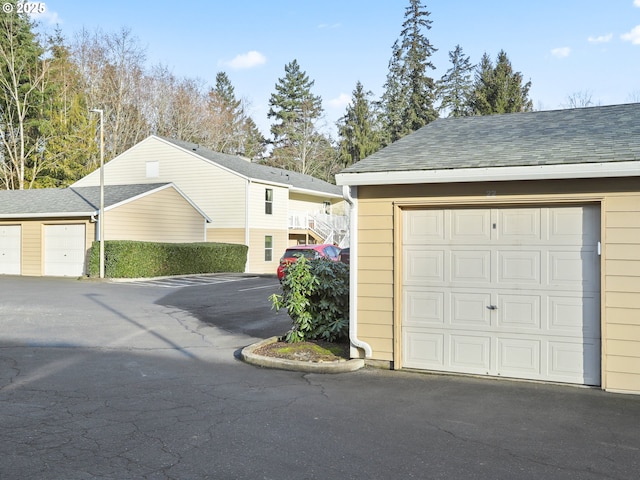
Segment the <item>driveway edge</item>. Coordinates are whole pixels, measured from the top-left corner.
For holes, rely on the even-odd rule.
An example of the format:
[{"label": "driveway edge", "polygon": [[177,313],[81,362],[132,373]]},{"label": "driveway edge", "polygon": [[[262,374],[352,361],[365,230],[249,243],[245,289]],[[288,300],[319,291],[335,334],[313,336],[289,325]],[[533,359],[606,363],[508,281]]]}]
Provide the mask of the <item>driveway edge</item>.
[{"label": "driveway edge", "polygon": [[317,363],[269,357],[255,354],[254,351],[260,347],[278,341],[278,337],[274,336],[243,348],[240,353],[240,358],[247,363],[261,367],[297,371],[308,373],[346,373],[358,370],[364,366],[364,359],[354,359],[330,362],[325,362]]}]

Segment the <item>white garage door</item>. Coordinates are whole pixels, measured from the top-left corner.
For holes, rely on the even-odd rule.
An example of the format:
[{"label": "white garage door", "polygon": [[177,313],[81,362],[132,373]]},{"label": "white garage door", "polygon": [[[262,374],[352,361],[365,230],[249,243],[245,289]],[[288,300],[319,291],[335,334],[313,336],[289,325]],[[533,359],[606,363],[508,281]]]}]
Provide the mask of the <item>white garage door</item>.
[{"label": "white garage door", "polygon": [[0,228],[0,274],[6,274],[17,275],[21,274],[21,225],[2,225]]},{"label": "white garage door", "polygon": [[600,262],[599,251],[600,213],[598,205],[545,208],[461,209],[439,210],[406,210],[403,214],[402,358],[404,367],[423,369],[595,385],[600,385]]},{"label": "white garage door", "polygon": [[44,229],[45,257],[44,261],[45,265],[44,272],[45,276],[81,276],[84,272],[85,257],[86,253],[85,240],[85,225],[81,224],[77,225],[46,225]]}]

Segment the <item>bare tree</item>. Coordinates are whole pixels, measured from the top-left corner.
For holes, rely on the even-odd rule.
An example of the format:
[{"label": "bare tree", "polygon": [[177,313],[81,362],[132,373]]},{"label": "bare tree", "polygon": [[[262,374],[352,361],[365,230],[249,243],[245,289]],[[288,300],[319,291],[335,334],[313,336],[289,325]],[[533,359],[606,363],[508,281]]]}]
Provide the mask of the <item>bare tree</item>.
[{"label": "bare tree", "polygon": [[592,93],[589,91],[579,91],[571,94],[567,96],[567,103],[563,106],[566,108],[582,108],[599,105],[599,101],[597,104],[593,102],[592,97]]},{"label": "bare tree", "polygon": [[43,58],[43,51],[31,30],[32,25],[27,17],[16,14],[1,14],[0,19],[0,132],[1,141],[0,160],[0,181],[5,189],[24,189],[27,182],[35,177],[40,168],[42,158],[39,154],[44,142],[39,125],[39,118],[42,96],[47,83],[48,64]]},{"label": "bare tree", "polygon": [[150,127],[143,113],[147,87],[144,64],[146,57],[145,49],[140,45],[138,39],[132,35],[129,29],[124,28],[116,33],[104,33],[99,31],[93,34],[83,30],[77,36],[73,47],[74,55],[84,79],[88,106],[104,110],[105,132],[105,149],[108,157],[116,156],[149,135]]}]

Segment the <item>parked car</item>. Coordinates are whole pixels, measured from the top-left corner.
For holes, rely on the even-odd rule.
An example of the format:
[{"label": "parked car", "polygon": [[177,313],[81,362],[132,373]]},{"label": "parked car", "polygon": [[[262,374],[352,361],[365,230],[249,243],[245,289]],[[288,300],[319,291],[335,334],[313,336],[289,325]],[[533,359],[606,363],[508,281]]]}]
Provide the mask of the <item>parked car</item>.
[{"label": "parked car", "polygon": [[341,250],[339,255],[338,260],[348,265],[350,264],[350,247],[347,247]]},{"label": "parked car", "polygon": [[339,247],[329,244],[322,244],[312,245],[298,245],[287,248],[280,260],[277,270],[277,275],[279,280],[282,280],[284,276],[284,269],[286,265],[294,262],[299,258],[303,256],[308,259],[312,259],[324,257],[328,258],[334,261],[338,261],[338,258],[341,251]]}]

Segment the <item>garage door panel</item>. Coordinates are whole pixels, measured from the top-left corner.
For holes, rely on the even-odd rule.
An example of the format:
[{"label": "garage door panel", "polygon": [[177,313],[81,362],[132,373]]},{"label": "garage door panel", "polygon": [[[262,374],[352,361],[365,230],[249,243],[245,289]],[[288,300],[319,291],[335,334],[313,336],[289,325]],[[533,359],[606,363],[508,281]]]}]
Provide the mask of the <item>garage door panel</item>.
[{"label": "garage door panel", "polygon": [[595,249],[586,249],[568,250],[554,250],[548,252],[549,276],[549,285],[572,289],[592,291],[599,290],[599,278],[597,261],[598,257]]},{"label": "garage door panel", "polygon": [[471,283],[475,285],[482,284],[491,284],[491,252],[487,250],[476,251],[470,250],[453,250],[450,254],[450,262],[451,282],[454,284],[467,284]]},{"label": "garage door panel", "polygon": [[481,293],[459,292],[453,291],[451,294],[451,307],[450,324],[453,327],[486,327],[490,325],[491,319],[490,312],[487,308],[491,303],[491,297],[490,293]]},{"label": "garage door panel", "polygon": [[467,373],[471,373],[486,374],[491,371],[491,337],[482,335],[475,336],[467,335],[455,335],[450,335],[449,343],[450,345],[450,367],[454,369],[459,369]]},{"label": "garage door panel", "polygon": [[444,212],[440,210],[423,210],[419,211],[412,211],[412,215],[405,217],[405,223],[403,229],[403,241],[405,245],[410,245],[415,244],[422,245],[435,242],[440,244],[445,238]]},{"label": "garage door panel", "polygon": [[502,294],[497,295],[497,320],[497,327],[502,330],[511,331],[517,330],[526,331],[540,331],[543,323],[541,316],[541,304],[542,300],[540,295]]},{"label": "garage door panel", "polygon": [[522,243],[524,241],[531,243],[536,243],[540,241],[542,237],[541,220],[541,209],[528,208],[524,209],[519,209],[515,208],[511,209],[498,210],[496,216],[497,216],[496,229],[497,240],[506,243],[518,242]]},{"label": "garage door panel", "polygon": [[539,377],[542,371],[541,364],[541,352],[542,346],[540,341],[535,339],[503,338],[497,339],[497,353],[498,351],[497,365],[498,373],[504,376],[516,376],[521,375],[523,371],[527,372],[533,377]]},{"label": "garage door panel", "polygon": [[541,265],[541,251],[505,250],[497,250],[496,253],[498,265],[498,274],[497,283],[513,286],[515,284],[540,285],[542,276]]},{"label": "garage door panel", "polygon": [[562,296],[556,295],[548,297],[548,305],[549,331],[551,335],[582,337],[594,339],[600,337],[600,326],[599,322],[600,304],[597,295],[592,294],[587,296]]},{"label": "garage door panel", "polygon": [[491,211],[484,209],[472,209],[470,210],[453,210],[448,212],[451,218],[451,229],[448,239],[456,243],[463,244],[478,244],[489,243],[491,240]]},{"label": "garage door panel", "polygon": [[418,283],[419,284],[426,282],[434,282],[441,283],[445,281],[444,272],[445,272],[444,263],[445,252],[442,250],[434,250],[406,247],[404,254],[404,265],[403,272],[405,284],[409,285]]},{"label": "garage door panel", "polygon": [[579,206],[575,207],[565,207],[553,209],[549,209],[549,242],[553,244],[570,244],[577,245],[595,243],[599,240],[600,220],[600,213],[598,208],[586,206]]},{"label": "garage door panel", "polygon": [[599,341],[587,342],[582,343],[563,341],[553,341],[549,343],[549,368],[547,374],[550,378],[558,381],[575,382],[576,377],[581,379],[580,383],[592,385],[596,385],[600,384],[599,363],[595,359],[599,359],[600,345]]},{"label": "garage door panel", "polygon": [[[600,228],[600,211],[598,206],[564,206],[487,209],[444,209],[441,216],[432,211],[428,214],[438,234],[433,236],[445,240],[417,241],[402,248],[404,261],[402,319],[402,360],[405,367],[575,383],[599,384],[600,378],[600,260],[597,250]],[[404,211],[405,218],[414,212]]]},{"label": "garage door panel", "polygon": [[445,296],[444,292],[436,292],[407,288],[404,292],[403,304],[405,305],[406,313],[405,323],[407,326],[434,325],[438,325],[442,326],[444,321]]},{"label": "garage door panel", "polygon": [[403,343],[405,348],[403,350],[403,364],[409,368],[415,368],[439,370],[446,368],[444,361],[444,346],[445,336],[443,332],[426,332],[419,330],[408,328],[403,335]]}]

